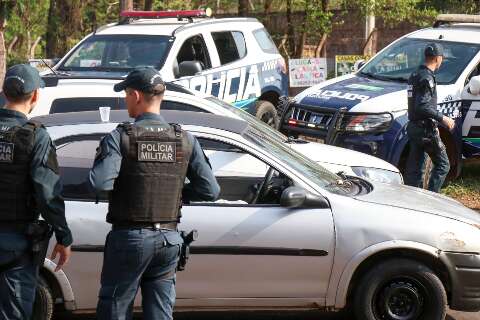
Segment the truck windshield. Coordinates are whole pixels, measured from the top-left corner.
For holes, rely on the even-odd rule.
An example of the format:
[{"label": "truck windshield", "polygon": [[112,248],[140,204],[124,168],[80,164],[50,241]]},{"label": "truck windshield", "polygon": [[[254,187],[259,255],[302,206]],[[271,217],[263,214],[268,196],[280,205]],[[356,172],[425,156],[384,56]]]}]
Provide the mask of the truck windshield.
[{"label": "truck windshield", "polygon": [[157,69],[161,68],[170,49],[172,41],[170,36],[140,35],[92,35],[77,47],[67,58],[58,69],[62,71],[110,71],[127,72],[133,68],[137,67],[146,66],[153,67]]},{"label": "truck windshield", "polygon": [[438,84],[451,84],[455,82],[468,64],[479,51],[479,45],[475,44],[441,41],[434,41],[426,39],[403,38],[376,56],[363,67],[359,74],[369,77],[385,80],[406,82],[413,71],[420,65],[424,63],[424,50],[427,44],[435,42],[441,44],[444,50],[444,57],[443,62],[440,68],[436,73],[436,79]]}]

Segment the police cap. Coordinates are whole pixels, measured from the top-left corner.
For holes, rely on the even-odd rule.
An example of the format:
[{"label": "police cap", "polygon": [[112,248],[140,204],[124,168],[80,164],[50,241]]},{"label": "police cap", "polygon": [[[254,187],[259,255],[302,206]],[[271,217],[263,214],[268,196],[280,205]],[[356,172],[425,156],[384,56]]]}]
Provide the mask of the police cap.
[{"label": "police cap", "polygon": [[443,56],[443,48],[440,44],[436,43],[431,43],[427,45],[424,52],[425,54],[425,56]]},{"label": "police cap", "polygon": [[151,67],[144,67],[140,68],[136,68],[130,72],[124,80],[114,85],[114,91],[119,92],[125,90],[126,88],[130,88],[141,91],[147,93],[162,93],[165,89],[165,84],[161,76],[157,70]]},{"label": "police cap", "polygon": [[11,67],[6,71],[3,87],[4,94],[8,97],[18,97],[23,96],[32,92],[36,89],[42,88],[46,85],[40,76],[38,70],[31,66],[27,64],[19,64]]}]

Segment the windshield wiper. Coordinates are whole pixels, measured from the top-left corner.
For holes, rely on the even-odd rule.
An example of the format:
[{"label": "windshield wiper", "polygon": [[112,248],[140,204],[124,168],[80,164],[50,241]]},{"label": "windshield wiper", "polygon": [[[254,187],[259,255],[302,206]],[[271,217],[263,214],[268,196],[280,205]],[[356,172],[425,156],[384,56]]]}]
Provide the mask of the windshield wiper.
[{"label": "windshield wiper", "polygon": [[381,75],[375,74],[368,72],[363,72],[362,70],[361,74],[369,77],[374,79],[388,81],[392,81],[407,82],[408,80],[408,79],[401,77],[390,77],[385,75]]},{"label": "windshield wiper", "polygon": [[386,80],[396,81],[403,82],[407,82],[408,80],[407,78],[401,77],[392,77],[384,76]]},{"label": "windshield wiper", "polygon": [[370,72],[367,72],[361,71],[360,74],[364,75],[371,78],[379,80],[384,80],[386,79],[381,76],[377,75]]}]

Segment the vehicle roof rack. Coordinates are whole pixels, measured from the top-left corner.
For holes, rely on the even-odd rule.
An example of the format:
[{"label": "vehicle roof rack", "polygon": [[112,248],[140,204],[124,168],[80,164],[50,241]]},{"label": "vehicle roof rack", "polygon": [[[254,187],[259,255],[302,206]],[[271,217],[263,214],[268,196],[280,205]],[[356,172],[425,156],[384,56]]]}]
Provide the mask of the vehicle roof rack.
[{"label": "vehicle roof rack", "polygon": [[133,22],[134,19],[153,19],[172,18],[176,18],[181,21],[186,18],[189,22],[193,22],[193,18],[208,18],[212,16],[212,11],[209,7],[205,9],[191,10],[179,10],[157,11],[122,11],[120,15],[122,19],[119,24],[127,24]]},{"label": "vehicle roof rack", "polygon": [[435,22],[433,26],[435,28],[439,27],[443,25],[446,25],[454,23],[480,23],[480,15],[457,14],[456,14],[442,14],[438,15]]}]

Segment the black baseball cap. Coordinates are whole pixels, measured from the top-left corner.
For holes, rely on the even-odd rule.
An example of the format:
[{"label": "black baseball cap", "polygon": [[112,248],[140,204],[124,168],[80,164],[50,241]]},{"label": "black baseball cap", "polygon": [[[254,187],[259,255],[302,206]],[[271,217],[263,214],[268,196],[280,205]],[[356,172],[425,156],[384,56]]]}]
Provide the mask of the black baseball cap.
[{"label": "black baseball cap", "polygon": [[443,56],[443,48],[440,44],[436,43],[431,43],[427,45],[424,52],[425,54],[425,56]]},{"label": "black baseball cap", "polygon": [[27,64],[19,64],[11,67],[6,71],[5,77],[3,85],[3,91],[6,96],[15,97],[23,96],[30,93],[39,88],[43,88],[45,84],[43,80],[40,76],[38,70],[31,66]]},{"label": "black baseball cap", "polygon": [[114,85],[114,91],[119,92],[125,90],[126,88],[130,88],[144,92],[150,93],[158,91],[157,85],[163,85],[163,90],[165,90],[165,84],[161,76],[157,70],[151,67],[143,67],[141,68],[136,68],[130,72],[124,80]]}]

